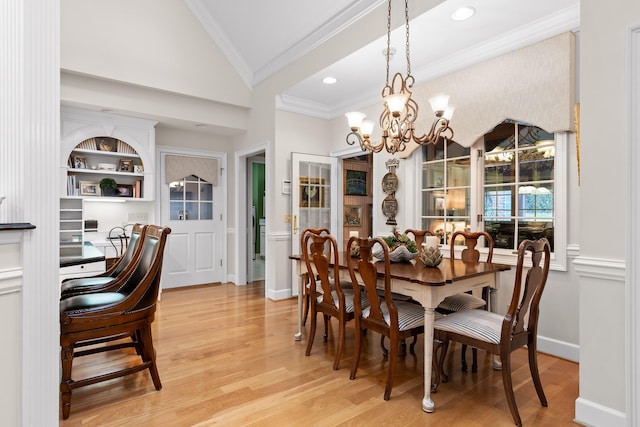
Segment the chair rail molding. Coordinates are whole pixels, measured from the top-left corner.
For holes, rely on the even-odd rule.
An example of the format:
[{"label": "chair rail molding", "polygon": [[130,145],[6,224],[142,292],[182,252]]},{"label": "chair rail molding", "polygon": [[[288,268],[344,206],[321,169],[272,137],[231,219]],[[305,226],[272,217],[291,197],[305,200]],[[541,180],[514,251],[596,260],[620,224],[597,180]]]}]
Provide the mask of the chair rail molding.
[{"label": "chair rail molding", "polygon": [[575,270],[581,277],[587,277],[612,281],[625,282],[626,274],[625,260],[617,260],[597,258],[578,256],[573,262]]}]

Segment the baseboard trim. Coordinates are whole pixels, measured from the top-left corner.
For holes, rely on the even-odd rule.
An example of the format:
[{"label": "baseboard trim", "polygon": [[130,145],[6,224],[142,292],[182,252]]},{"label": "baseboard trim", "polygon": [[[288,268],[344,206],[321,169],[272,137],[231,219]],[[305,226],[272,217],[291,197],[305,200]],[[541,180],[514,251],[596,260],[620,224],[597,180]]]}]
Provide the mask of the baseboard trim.
[{"label": "baseboard trim", "polygon": [[277,301],[278,300],[282,300],[290,298],[292,298],[292,291],[289,289],[285,289],[283,290],[269,290],[267,296],[268,299]]},{"label": "baseboard trim", "polygon": [[537,347],[538,351],[564,359],[579,363],[579,355],[580,349],[579,345],[569,343],[541,336],[538,336],[537,341]]},{"label": "baseboard trim", "polygon": [[575,407],[575,421],[586,426],[627,427],[627,418],[625,413],[588,400],[580,397],[576,400]]}]

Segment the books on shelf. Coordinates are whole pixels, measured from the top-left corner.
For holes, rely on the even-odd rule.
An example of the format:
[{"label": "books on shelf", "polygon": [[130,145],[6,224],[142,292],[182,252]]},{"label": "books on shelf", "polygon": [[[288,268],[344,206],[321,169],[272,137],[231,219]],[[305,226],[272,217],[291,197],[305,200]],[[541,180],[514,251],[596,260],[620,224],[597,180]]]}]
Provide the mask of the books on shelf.
[{"label": "books on shelf", "polygon": [[74,175],[68,175],[67,178],[67,195],[70,196],[78,196],[77,177]]},{"label": "books on shelf", "polygon": [[136,180],[138,181],[135,181],[133,191],[133,197],[136,198],[141,198],[142,196],[141,189],[142,191],[142,183],[140,180]]},{"label": "books on shelf", "polygon": [[137,154],[135,150],[128,144],[123,141],[119,140],[117,140],[117,152],[127,154]]}]

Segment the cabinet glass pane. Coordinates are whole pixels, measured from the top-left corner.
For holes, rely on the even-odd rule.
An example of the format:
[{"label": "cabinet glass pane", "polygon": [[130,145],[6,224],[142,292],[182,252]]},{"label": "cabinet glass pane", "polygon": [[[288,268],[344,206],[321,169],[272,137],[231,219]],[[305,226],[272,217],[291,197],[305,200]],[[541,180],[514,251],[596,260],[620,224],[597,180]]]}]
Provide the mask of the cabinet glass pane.
[{"label": "cabinet glass pane", "polygon": [[524,150],[519,153],[520,157],[520,169],[519,174],[520,182],[527,182],[547,180],[553,180],[554,176],[554,160],[553,147],[546,147],[542,149]]},{"label": "cabinet glass pane", "polygon": [[422,188],[442,188],[444,185],[444,162],[436,162],[423,165],[423,177]]},{"label": "cabinet glass pane", "polygon": [[447,162],[447,186],[449,187],[470,186],[470,159],[466,158],[464,159],[456,160]]},{"label": "cabinet glass pane", "polygon": [[436,144],[430,144],[423,147],[423,160],[428,161],[440,160],[444,159],[444,144],[442,139]]}]

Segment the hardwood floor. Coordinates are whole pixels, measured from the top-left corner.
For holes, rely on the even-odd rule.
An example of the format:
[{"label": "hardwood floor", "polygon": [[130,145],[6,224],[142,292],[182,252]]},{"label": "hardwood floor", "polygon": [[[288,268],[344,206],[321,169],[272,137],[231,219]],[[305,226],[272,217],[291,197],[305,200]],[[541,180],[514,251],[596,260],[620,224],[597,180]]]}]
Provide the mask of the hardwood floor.
[{"label": "hardwood floor", "polygon": [[[461,373],[459,363],[460,347],[454,345],[446,363],[450,382],[442,384],[433,397],[437,410],[429,415],[421,410],[423,346],[418,343],[415,353],[400,358],[390,401],[383,400],[387,364],[380,349],[378,335],[371,333],[365,337],[358,378],[349,381],[349,371],[353,353],[354,331],[352,322],[348,323],[344,355],[338,371],[332,371],[335,344],[331,329],[328,343],[323,342],[321,320],[311,355],[305,358],[306,333],[300,343],[293,340],[297,321],[297,301],[293,299],[275,302],[265,299],[262,282],[244,287],[228,284],[203,286],[165,291],[159,304],[153,331],[154,342],[163,389],[155,391],[148,371],[78,389],[73,392],[69,420],[60,420],[60,426],[239,426],[252,425],[305,426],[370,425],[383,426],[512,426],[513,422],[505,400],[500,373],[490,369],[490,356],[479,350],[479,368],[477,374]],[[547,408],[541,407],[532,384],[524,349],[513,353],[513,380],[517,404],[525,426],[573,426],[574,402],[578,395],[578,364],[542,354],[538,358],[543,385],[549,404]],[[132,349],[119,352],[81,357],[74,360],[73,378],[77,378],[136,360]]]}]

